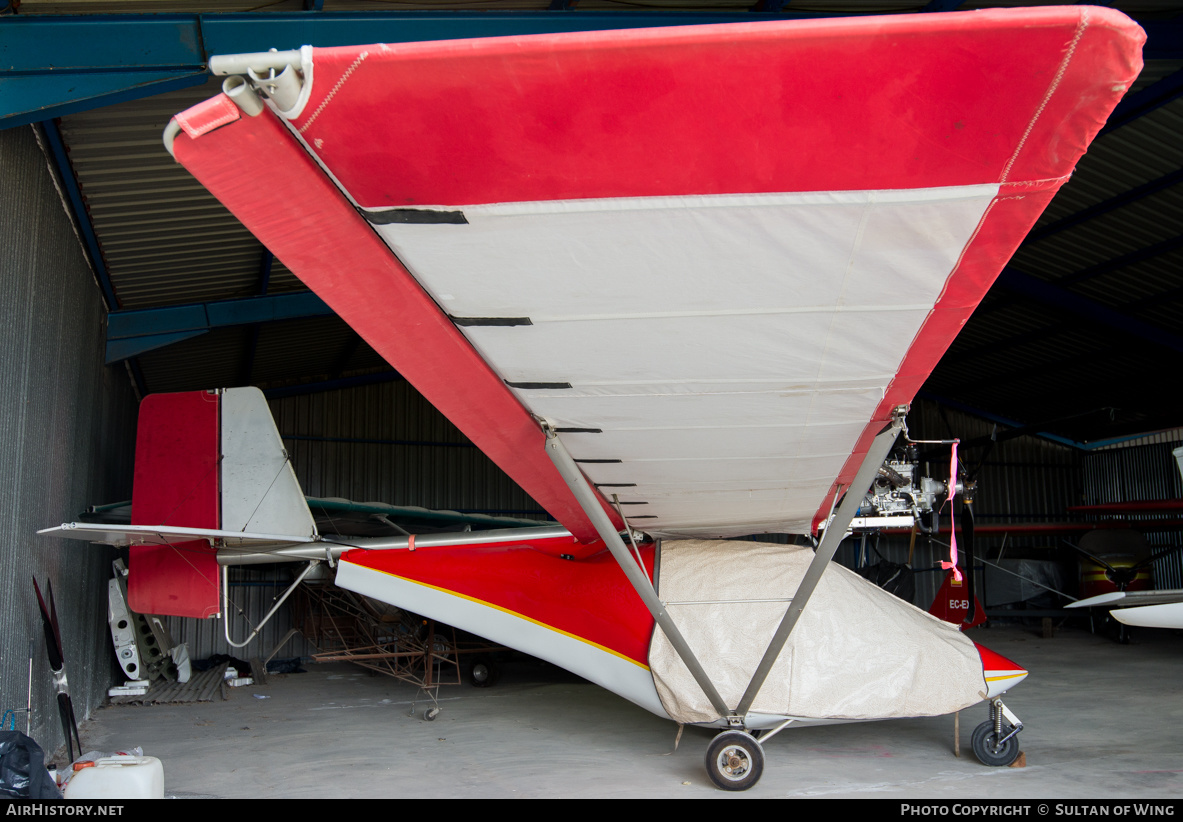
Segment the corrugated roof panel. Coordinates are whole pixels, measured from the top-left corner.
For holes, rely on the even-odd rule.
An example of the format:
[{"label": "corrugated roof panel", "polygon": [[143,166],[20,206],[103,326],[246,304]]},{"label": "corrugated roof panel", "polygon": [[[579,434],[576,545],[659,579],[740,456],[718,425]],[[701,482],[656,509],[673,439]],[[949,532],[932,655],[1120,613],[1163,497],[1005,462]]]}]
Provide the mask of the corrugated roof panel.
[{"label": "corrugated roof panel", "polygon": [[[264,247],[183,169],[165,151],[160,135],[174,113],[219,91],[217,80],[203,86],[128,102],[63,118],[61,127],[72,164],[91,217],[115,292],[123,308],[138,308],[250,296],[260,293]],[[295,289],[290,273],[281,268],[272,272],[275,291]]]}]

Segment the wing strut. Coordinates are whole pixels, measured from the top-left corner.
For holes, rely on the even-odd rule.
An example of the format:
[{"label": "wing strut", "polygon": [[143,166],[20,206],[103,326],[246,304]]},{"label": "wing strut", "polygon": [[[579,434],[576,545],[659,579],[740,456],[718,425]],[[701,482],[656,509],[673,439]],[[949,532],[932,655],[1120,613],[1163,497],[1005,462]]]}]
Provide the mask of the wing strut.
[{"label": "wing strut", "polygon": [[729,709],[692,650],[671,618],[647,577],[632,559],[626,546],[592,490],[552,427],[545,425],[547,453],[646,606],[719,715],[733,725],[740,726],[785,644],[860,506],[866,491],[904,426],[907,406],[899,406],[894,411],[891,422],[874,439],[842,502],[827,527],[813,559],[737,708]]},{"label": "wing strut", "polygon": [[731,712],[699,661],[668,613],[645,574],[634,561],[612,522],[604,511],[597,496],[551,426],[546,425],[546,452],[629,580],[647,608],[720,716],[727,717]]},{"label": "wing strut", "polygon": [[866,492],[904,425],[905,406],[899,406],[894,411],[891,423],[876,436],[834,516],[826,527],[823,537],[781,623],[754,674],[735,712],[740,718],[746,715],[796,624],[803,610],[859,508]]}]

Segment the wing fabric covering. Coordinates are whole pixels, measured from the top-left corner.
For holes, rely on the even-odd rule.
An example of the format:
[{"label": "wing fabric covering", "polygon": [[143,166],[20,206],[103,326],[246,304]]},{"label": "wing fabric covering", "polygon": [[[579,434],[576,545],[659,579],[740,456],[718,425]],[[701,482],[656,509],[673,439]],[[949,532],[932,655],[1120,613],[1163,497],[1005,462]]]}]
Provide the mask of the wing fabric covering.
[{"label": "wing fabric covering", "polygon": [[[831,562],[752,707],[752,713],[816,719],[874,719],[947,714],[977,703],[987,695],[981,660],[972,642],[958,630]],[[738,704],[755,670],[813,556],[809,548],[737,541],[665,540],[661,550],[660,596],[722,695],[729,705]],[[717,714],[659,628],[654,631],[649,654],[650,667],[665,711],[679,723],[702,723],[717,720]]]},{"label": "wing fabric covering", "polygon": [[284,123],[274,111],[234,120],[221,99],[187,113],[175,156],[305,282],[554,517],[585,542],[595,538],[589,523],[545,456],[536,416],[551,420],[592,483],[617,489],[636,525],[655,534],[705,536],[812,529],[896,406],[909,402],[1137,75],[1143,32],[1119,11],[1069,6],[943,14],[740,24],[314,49],[314,84],[300,113]]}]

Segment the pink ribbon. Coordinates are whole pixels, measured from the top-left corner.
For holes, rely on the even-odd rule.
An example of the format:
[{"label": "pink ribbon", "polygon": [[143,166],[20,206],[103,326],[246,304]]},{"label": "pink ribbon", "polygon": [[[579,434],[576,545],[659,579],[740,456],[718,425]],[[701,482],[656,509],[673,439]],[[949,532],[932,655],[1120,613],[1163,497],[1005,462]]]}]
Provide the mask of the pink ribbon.
[{"label": "pink ribbon", "polygon": [[958,441],[956,440],[952,443],[950,466],[950,476],[948,486],[949,491],[947,501],[950,507],[950,561],[940,563],[942,569],[946,570],[953,569],[954,582],[961,582],[963,578],[958,566],[958,554],[956,538],[956,528],[953,502],[956,494],[957,474],[957,467],[958,463],[957,456]]}]

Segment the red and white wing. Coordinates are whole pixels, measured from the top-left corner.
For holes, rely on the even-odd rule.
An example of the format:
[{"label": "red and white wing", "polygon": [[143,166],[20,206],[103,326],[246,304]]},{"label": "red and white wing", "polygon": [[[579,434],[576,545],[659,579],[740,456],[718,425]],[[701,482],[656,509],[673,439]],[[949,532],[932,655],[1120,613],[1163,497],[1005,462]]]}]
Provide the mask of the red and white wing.
[{"label": "red and white wing", "polygon": [[654,534],[714,536],[813,529],[897,404],[908,403],[1141,69],[1142,31],[1121,13],[1101,8],[1043,7],[966,13],[703,26],[305,50],[303,95],[291,110],[246,116],[224,95],[180,115],[174,155],[347,322],[550,513],[583,540],[595,539],[593,528],[544,453],[540,419],[552,424],[602,495],[618,494],[631,522]]}]

